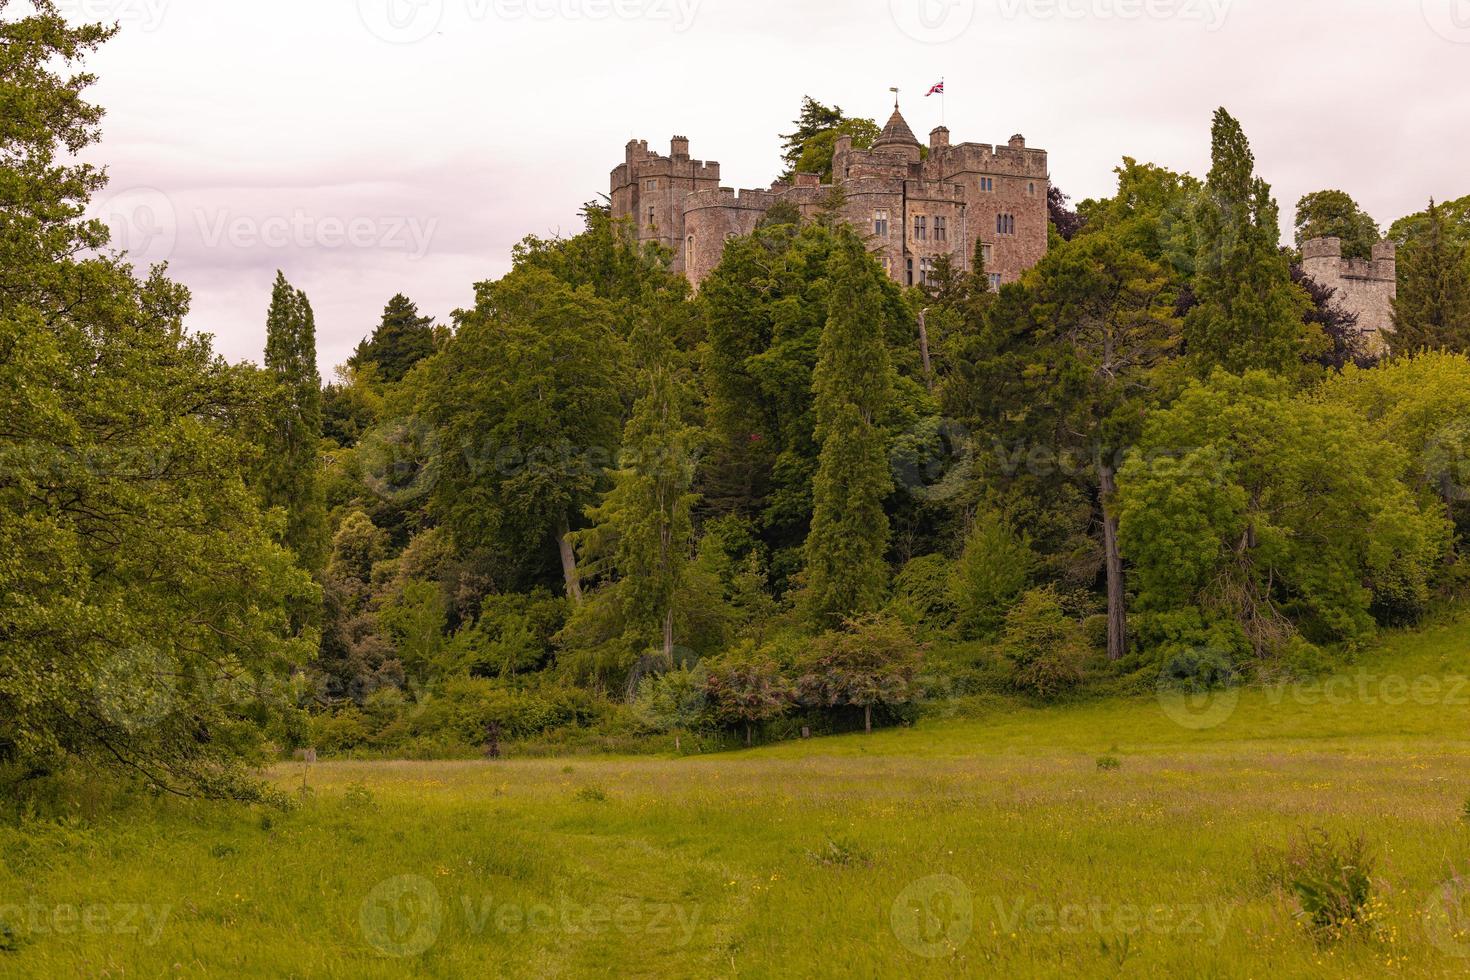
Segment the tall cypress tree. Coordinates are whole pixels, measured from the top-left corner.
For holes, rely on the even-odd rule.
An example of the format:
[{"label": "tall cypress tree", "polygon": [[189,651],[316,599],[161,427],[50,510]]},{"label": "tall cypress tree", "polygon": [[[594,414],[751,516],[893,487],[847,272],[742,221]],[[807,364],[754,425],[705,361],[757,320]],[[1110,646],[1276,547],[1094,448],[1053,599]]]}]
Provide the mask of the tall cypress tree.
[{"label": "tall cypress tree", "polygon": [[888,573],[885,557],[891,529],[882,505],[892,488],[886,436],[879,424],[892,399],[893,371],[878,315],[882,302],[879,268],[851,229],[842,229],[830,260],[829,316],[821,337],[813,383],[815,398],[816,438],[821,448],[813,489],[813,520],[806,548],[810,612],[819,625],[829,627],[855,615],[875,610],[883,599]]},{"label": "tall cypress tree", "polygon": [[1311,346],[1303,318],[1308,302],[1304,292],[1291,281],[1289,260],[1280,250],[1279,210],[1268,184],[1254,173],[1254,157],[1239,122],[1222,108],[1214,114],[1212,166],[1196,216],[1198,247],[1194,289],[1199,302],[1185,320],[1186,345],[1202,374],[1219,365],[1236,374],[1255,367],[1281,373],[1293,372]]},{"label": "tall cypress tree", "polygon": [[1445,349],[1460,352],[1470,351],[1470,247],[1456,240],[1442,209],[1432,200],[1421,233],[1404,244],[1399,256],[1399,287],[1394,306],[1395,336],[1391,344],[1397,353],[1411,353],[1422,348]]},{"label": "tall cypress tree", "polygon": [[287,525],[284,543],[294,551],[301,566],[319,577],[324,568],[328,542],[324,487],[321,476],[322,399],[320,374],[317,367],[314,316],[305,293],[292,287],[278,270],[268,315],[265,368],[278,386],[271,427],[266,439],[261,487],[265,505],[286,509]]}]

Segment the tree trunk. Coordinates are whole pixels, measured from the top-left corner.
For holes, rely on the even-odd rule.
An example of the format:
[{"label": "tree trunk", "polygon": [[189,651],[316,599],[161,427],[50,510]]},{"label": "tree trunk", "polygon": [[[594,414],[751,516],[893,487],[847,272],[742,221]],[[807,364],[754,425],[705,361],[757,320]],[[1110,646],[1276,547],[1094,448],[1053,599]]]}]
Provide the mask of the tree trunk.
[{"label": "tree trunk", "polygon": [[674,665],[674,612],[671,607],[665,614],[663,626],[663,654],[666,667],[672,669]]},{"label": "tree trunk", "polygon": [[1115,476],[1111,464],[1099,462],[1099,474],[1102,499],[1106,568],[1108,631],[1107,643],[1109,660],[1116,662],[1124,656],[1128,644],[1123,565],[1118,543],[1118,520],[1114,512]]},{"label": "tree trunk", "polygon": [[569,537],[569,526],[564,514],[559,520],[557,530],[557,543],[564,575],[566,594],[574,606],[580,606],[583,597],[576,562],[576,556]]},{"label": "tree trunk", "polygon": [[928,310],[927,308],[920,312],[917,319],[923,375],[927,389],[933,394],[934,389],[934,383],[932,371],[926,321]]},{"label": "tree trunk", "polygon": [[747,748],[752,747],[753,743],[752,729],[752,725],[747,722],[745,728],[745,743]]},{"label": "tree trunk", "polygon": [[871,710],[871,705],[864,705],[865,732],[870,735],[872,731]]}]

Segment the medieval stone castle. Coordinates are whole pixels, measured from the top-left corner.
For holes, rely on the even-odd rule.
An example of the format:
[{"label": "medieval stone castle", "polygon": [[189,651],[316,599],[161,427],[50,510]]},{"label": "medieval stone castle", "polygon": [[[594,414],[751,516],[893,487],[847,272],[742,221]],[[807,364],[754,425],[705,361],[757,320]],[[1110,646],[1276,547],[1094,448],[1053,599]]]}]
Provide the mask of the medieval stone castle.
[{"label": "medieval stone castle", "polygon": [[[968,270],[978,241],[992,286],[1013,281],[1042,258],[1047,249],[1049,172],[1046,151],[1027,147],[1023,136],[1013,136],[1006,145],[950,142],[950,130],[941,126],[931,133],[927,155],[897,107],[870,149],[854,149],[851,137],[839,137],[833,154],[833,186],[840,187],[841,217],[863,234],[891,277],[904,285],[923,284],[939,255],[951,254],[957,265]],[[645,140],[628,143],[625,161],[611,172],[612,216],[635,221],[641,241],[658,243],[673,251],[675,267],[697,286],[719,262],[727,239],[748,234],[776,202],[790,202],[807,218],[829,203],[834,188],[821,185],[817,174],[797,174],[791,182],[776,182],[768,189],[736,190],[720,186],[720,164],[691,159],[688,138],[675,136],[668,157],[650,150]]]},{"label": "medieval stone castle", "polygon": [[[697,286],[719,263],[727,240],[752,233],[760,219],[778,202],[790,202],[805,219],[837,200],[843,220],[863,233],[891,278],[903,285],[923,285],[939,255],[951,255],[958,268],[969,269],[978,243],[992,288],[1016,280],[1045,255],[1048,243],[1048,152],[1027,146],[1023,136],[1012,136],[1006,145],[951,143],[949,130],[942,125],[931,132],[926,153],[895,103],[893,114],[871,147],[857,150],[846,135],[835,142],[832,187],[821,185],[817,174],[798,174],[767,189],[736,190],[721,186],[720,164],[691,158],[689,139],[675,135],[667,157],[649,149],[647,141],[629,142],[624,161],[611,171],[611,215],[634,222],[641,242],[656,242],[673,252],[675,268]],[[1358,327],[1376,347],[1392,329],[1392,305],[1396,292],[1396,256],[1392,242],[1379,243],[1370,260],[1343,259],[1340,239],[1324,238],[1303,245],[1304,269],[1314,280],[1338,290],[1336,300],[1359,317]]]}]

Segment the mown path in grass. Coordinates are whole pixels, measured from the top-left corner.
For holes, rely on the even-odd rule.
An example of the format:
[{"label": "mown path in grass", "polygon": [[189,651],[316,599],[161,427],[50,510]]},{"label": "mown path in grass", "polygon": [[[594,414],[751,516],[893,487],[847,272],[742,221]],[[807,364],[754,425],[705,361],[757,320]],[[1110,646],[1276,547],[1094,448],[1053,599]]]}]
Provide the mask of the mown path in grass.
[{"label": "mown path in grass", "polygon": [[[1470,780],[1470,625],[1462,621],[1390,640],[1333,683],[1251,690],[1185,702],[1141,698],[925,723],[914,728],[693,758],[324,763],[311,768],[309,801],[296,813],[270,815],[213,805],[152,801],[5,836],[0,918],[22,916],[11,953],[0,953],[0,976],[800,976],[805,977],[1046,976],[1452,976],[1470,973],[1470,922],[1441,912],[1460,905],[1455,873],[1470,870],[1470,828],[1460,819]],[[1298,922],[1292,897],[1263,880],[1255,855],[1310,827],[1365,837],[1375,864],[1370,926],[1326,944]],[[300,765],[279,768],[282,785],[299,786]]]}]

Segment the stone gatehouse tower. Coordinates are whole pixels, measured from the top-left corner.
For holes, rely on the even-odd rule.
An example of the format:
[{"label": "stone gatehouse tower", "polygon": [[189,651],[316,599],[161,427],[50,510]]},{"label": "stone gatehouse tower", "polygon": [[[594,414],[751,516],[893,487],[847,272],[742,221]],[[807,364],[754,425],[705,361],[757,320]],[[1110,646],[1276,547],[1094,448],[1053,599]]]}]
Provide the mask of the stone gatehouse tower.
[{"label": "stone gatehouse tower", "polygon": [[[986,268],[993,286],[1013,281],[1042,258],[1047,250],[1049,171],[1046,151],[1027,147],[1023,136],[1013,136],[1006,145],[950,142],[950,130],[941,126],[931,133],[927,155],[896,105],[892,116],[870,149],[854,149],[850,137],[838,138],[834,154],[832,183],[843,190],[842,216],[866,238],[892,279],[906,285],[922,284],[939,255],[952,254],[960,267],[969,269],[977,241],[984,247]],[[697,286],[719,262],[727,239],[751,233],[762,216],[778,201],[789,201],[809,218],[827,202],[833,187],[821,185],[816,174],[797,174],[792,182],[776,182],[768,189],[740,190],[720,186],[720,164],[690,159],[688,138],[675,136],[668,157],[649,150],[646,140],[628,143],[625,160],[611,174],[611,215],[635,221],[641,242],[657,242],[674,252],[674,266]]]}]

